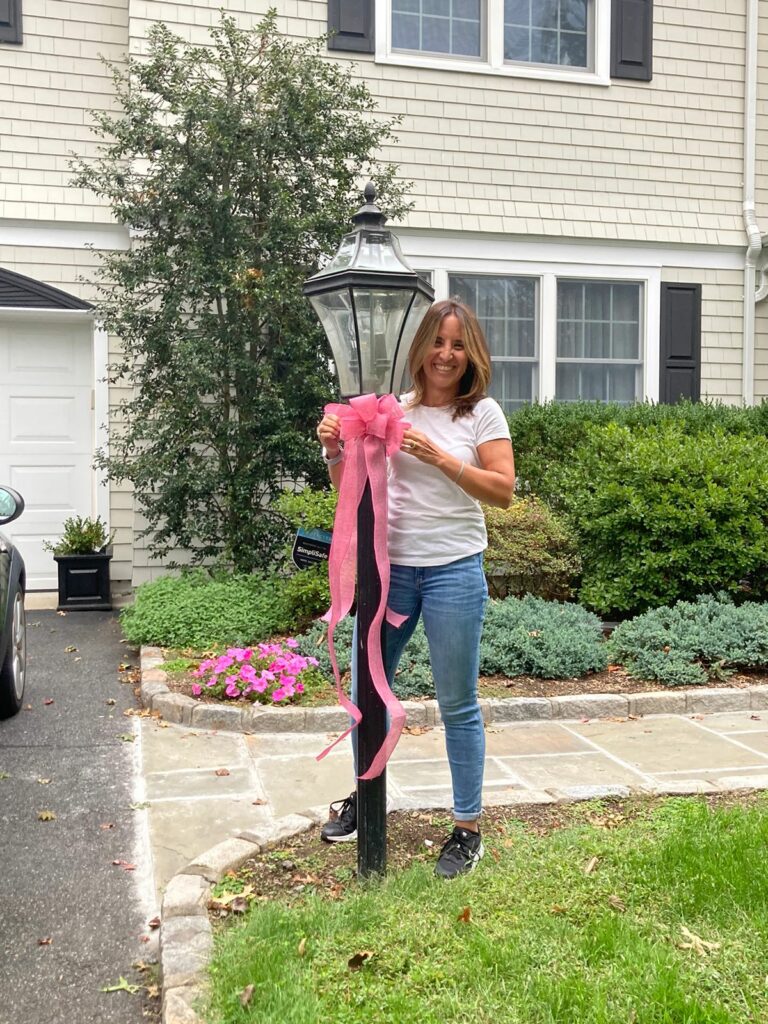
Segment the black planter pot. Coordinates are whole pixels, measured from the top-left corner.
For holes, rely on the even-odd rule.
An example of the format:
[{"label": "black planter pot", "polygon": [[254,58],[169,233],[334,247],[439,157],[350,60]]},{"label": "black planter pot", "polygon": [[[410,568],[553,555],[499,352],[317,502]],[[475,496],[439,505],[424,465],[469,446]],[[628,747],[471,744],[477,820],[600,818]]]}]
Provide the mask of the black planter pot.
[{"label": "black planter pot", "polygon": [[71,555],[53,555],[58,565],[58,610],[111,610],[111,599],[109,565],[113,553],[108,551]]}]

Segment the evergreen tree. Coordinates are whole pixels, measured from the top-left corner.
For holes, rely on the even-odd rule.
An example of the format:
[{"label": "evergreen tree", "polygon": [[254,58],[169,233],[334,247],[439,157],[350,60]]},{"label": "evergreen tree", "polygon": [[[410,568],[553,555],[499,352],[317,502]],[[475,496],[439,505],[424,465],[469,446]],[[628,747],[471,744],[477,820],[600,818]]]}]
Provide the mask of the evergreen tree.
[{"label": "evergreen tree", "polygon": [[376,147],[390,139],[397,120],[377,118],[371,93],[353,79],[350,66],[322,57],[324,41],[294,42],[280,35],[273,10],[254,30],[242,30],[227,16],[212,30],[211,46],[190,46],[160,24],[150,29],[148,55],[111,68],[120,109],[93,114],[101,143],[97,159],[76,161],[76,183],[107,199],[117,220],[133,229],[131,250],[103,252],[98,278],[97,314],[106,329],[120,338],[121,356],[110,368],[110,383],[129,386],[131,395],[115,412],[108,449],[96,457],[111,479],[130,481],[147,526],[151,554],[161,558],[176,548],[189,550],[193,562],[212,561],[243,572],[266,567],[284,539],[282,519],[270,504],[286,482],[302,478],[316,484],[324,477],[313,432],[323,404],[333,395],[326,340],[300,286],[335,249],[361,199],[360,183],[370,176],[390,217],[407,210],[394,166],[373,163]]}]

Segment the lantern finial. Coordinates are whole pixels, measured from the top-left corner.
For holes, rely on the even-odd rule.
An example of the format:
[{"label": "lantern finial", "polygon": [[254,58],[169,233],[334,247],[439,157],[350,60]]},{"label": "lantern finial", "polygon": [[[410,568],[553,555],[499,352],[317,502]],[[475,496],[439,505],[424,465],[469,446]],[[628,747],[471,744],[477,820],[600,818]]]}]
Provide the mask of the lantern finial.
[{"label": "lantern finial", "polygon": [[387,219],[375,203],[376,193],[374,183],[369,181],[365,186],[364,191],[365,204],[353,215],[352,219],[357,230],[366,229],[375,229],[383,227]]}]

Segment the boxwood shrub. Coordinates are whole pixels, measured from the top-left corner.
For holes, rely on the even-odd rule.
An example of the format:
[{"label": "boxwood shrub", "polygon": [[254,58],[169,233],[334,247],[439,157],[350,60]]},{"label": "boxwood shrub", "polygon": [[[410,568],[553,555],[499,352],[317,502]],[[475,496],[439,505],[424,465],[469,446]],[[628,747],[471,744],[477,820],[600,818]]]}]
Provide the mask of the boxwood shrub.
[{"label": "boxwood shrub", "polygon": [[737,607],[724,595],[713,596],[700,596],[695,602],[678,602],[672,606],[653,609],[617,627],[609,640],[608,649],[612,661],[623,664],[629,673],[638,678],[656,680],[667,685],[704,684],[711,680],[722,680],[738,668],[768,668],[768,603],[748,603]]},{"label": "boxwood shrub", "polygon": [[719,590],[762,598],[768,591],[768,444],[765,437],[714,430],[702,435],[688,435],[680,423],[672,422],[636,431],[614,424],[593,428],[562,475],[560,499],[578,536],[583,569],[579,598],[582,603],[607,616],[619,618]]}]

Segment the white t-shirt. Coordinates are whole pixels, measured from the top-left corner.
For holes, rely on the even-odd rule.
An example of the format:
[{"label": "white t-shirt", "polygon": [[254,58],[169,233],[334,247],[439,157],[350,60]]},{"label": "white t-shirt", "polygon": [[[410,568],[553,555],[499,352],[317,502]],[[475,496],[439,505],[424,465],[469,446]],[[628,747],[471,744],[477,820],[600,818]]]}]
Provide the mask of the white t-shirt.
[{"label": "white t-shirt", "polygon": [[[414,566],[442,565],[484,551],[488,544],[483,513],[479,502],[471,497],[436,467],[424,464],[412,456],[397,450],[390,458],[388,492],[388,548],[390,561],[395,564]],[[420,405],[407,409],[407,395],[400,400],[407,421],[430,438],[437,446],[471,466],[480,466],[477,450],[478,446],[491,440],[510,439],[508,423],[498,403],[490,398],[481,399],[470,414],[452,420],[453,406],[429,407]]]}]

